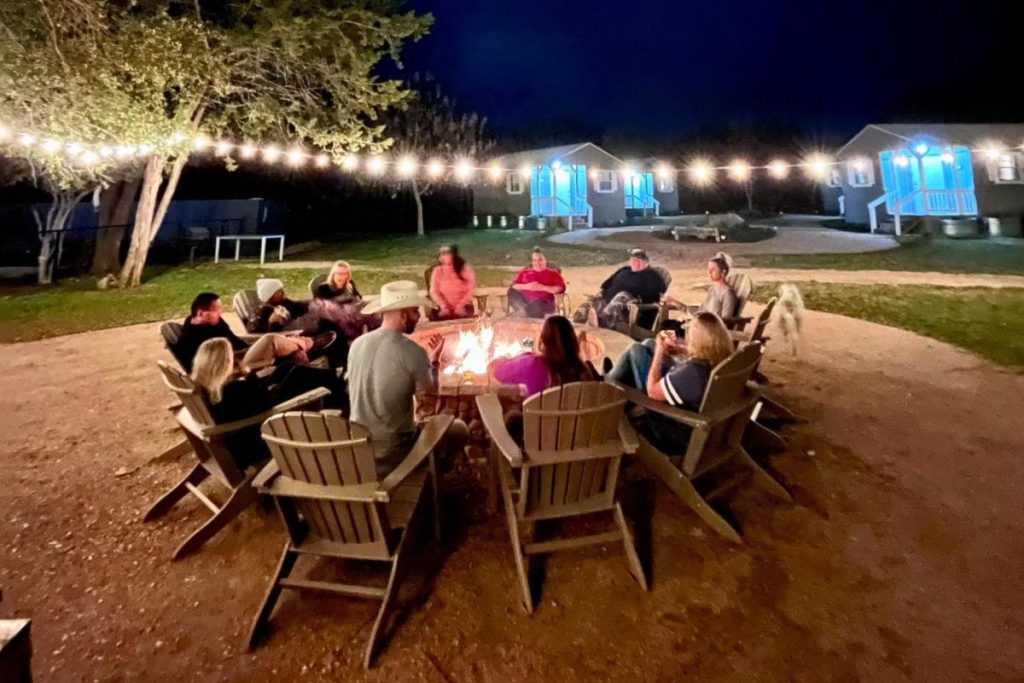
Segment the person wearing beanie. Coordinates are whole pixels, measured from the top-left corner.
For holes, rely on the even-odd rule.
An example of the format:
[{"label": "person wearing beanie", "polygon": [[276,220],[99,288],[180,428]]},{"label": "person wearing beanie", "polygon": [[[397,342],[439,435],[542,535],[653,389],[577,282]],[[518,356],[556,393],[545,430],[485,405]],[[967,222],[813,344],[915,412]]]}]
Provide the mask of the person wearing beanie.
[{"label": "person wearing beanie", "polygon": [[281,280],[274,278],[259,278],[256,283],[257,296],[262,305],[255,313],[252,319],[247,322],[247,330],[252,333],[280,332],[286,329],[290,323],[300,318],[308,312],[309,308],[308,302],[293,301],[287,297]]},{"label": "person wearing beanie", "polygon": [[[628,304],[633,303],[657,303],[666,292],[667,285],[662,275],[656,270],[650,267],[649,259],[644,249],[634,248],[629,251],[629,263],[618,270],[602,283],[599,294],[579,307],[574,314],[574,321],[580,323],[586,322],[608,328],[613,328],[628,321]],[[649,320],[640,319],[637,324],[649,326],[653,321],[653,311]]]}]

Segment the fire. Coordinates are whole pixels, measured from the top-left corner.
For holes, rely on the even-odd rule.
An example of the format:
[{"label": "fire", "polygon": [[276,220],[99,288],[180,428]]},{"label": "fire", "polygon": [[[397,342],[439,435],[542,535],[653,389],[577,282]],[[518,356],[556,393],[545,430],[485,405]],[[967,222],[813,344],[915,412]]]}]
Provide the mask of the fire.
[{"label": "fire", "polygon": [[488,366],[493,359],[518,356],[527,349],[518,341],[507,342],[496,340],[493,327],[485,326],[476,331],[460,331],[458,341],[443,372],[447,375],[451,375],[471,373],[475,375],[481,375],[486,374]]}]

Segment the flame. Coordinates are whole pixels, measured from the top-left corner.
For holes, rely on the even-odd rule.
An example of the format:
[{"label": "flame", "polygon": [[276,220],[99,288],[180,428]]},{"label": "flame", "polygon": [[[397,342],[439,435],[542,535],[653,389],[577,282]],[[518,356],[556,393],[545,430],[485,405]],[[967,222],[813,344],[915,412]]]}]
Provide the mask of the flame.
[{"label": "flame", "polygon": [[479,332],[469,331],[460,331],[458,341],[451,356],[450,363],[444,368],[443,373],[447,375],[465,374],[481,375],[486,374],[488,366],[493,359],[518,356],[527,349],[518,341],[506,342],[495,339],[494,329],[488,326],[480,327]]}]

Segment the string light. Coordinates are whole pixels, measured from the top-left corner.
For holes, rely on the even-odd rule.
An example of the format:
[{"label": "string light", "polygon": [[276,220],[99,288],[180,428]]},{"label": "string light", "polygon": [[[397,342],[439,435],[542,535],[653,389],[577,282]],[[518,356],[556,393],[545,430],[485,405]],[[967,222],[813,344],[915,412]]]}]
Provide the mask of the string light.
[{"label": "string light", "polygon": [[492,180],[497,181],[501,176],[503,172],[501,168],[496,164],[491,164],[488,168],[488,174]]},{"label": "string light", "polygon": [[898,167],[905,168],[909,166],[909,160],[906,155],[902,154],[898,154],[895,159],[895,163]]},{"label": "string light", "polygon": [[469,179],[473,171],[473,165],[467,160],[463,159],[456,162],[455,167],[455,176],[461,181],[465,181]]},{"label": "string light", "polygon": [[790,169],[790,165],[786,162],[782,160],[773,160],[768,166],[768,173],[774,178],[780,180],[784,179],[788,176]]},{"label": "string light", "polygon": [[359,159],[357,155],[351,153],[344,156],[342,162],[342,166],[343,170],[351,172],[357,170],[359,166]]},{"label": "string light", "polygon": [[210,140],[207,136],[203,135],[197,135],[193,140],[193,146],[197,151],[201,151],[207,148],[210,144]]},{"label": "string light", "polygon": [[90,166],[97,161],[97,154],[90,150],[86,150],[79,156],[79,160],[84,164]]},{"label": "string light", "polygon": [[1002,153],[1002,149],[997,145],[993,143],[986,146],[984,152],[989,161],[994,161],[998,159]]},{"label": "string light", "polygon": [[18,141],[22,146],[29,147],[33,145],[35,141],[35,137],[28,133],[24,133],[18,136]]},{"label": "string light", "polygon": [[271,164],[275,163],[280,157],[282,153],[280,149],[272,145],[265,147],[262,151],[262,157],[264,161]]},{"label": "string light", "polygon": [[107,159],[114,155],[114,149],[107,145],[100,145],[98,152],[102,158]]},{"label": "string light", "polygon": [[952,164],[955,160],[954,156],[951,152],[947,151],[942,153],[941,158],[942,161],[947,164]]},{"label": "string light", "polygon": [[47,139],[42,142],[41,148],[46,152],[52,153],[57,151],[61,148],[61,144],[57,141],[52,139]]},{"label": "string light", "polygon": [[383,173],[385,166],[384,159],[379,155],[374,155],[369,158],[366,165],[367,169],[371,174],[376,175]]},{"label": "string light", "polygon": [[217,142],[215,148],[215,154],[221,156],[225,156],[232,150],[232,145],[229,141],[222,140]]},{"label": "string light", "polygon": [[0,141],[6,141],[10,136],[10,130],[5,126],[0,125]]},{"label": "string light", "polygon": [[299,167],[303,165],[306,160],[306,156],[307,156],[301,148],[293,147],[287,154],[288,164],[293,167]]},{"label": "string light", "polygon": [[529,165],[525,165],[519,169],[519,173],[524,181],[531,177],[533,168]]},{"label": "string light", "polygon": [[660,179],[665,180],[671,179],[674,171],[667,165],[663,163],[657,165],[655,172]]},{"label": "string light", "polygon": [[133,151],[134,151],[132,147],[124,145],[119,145],[114,148],[114,153],[116,157],[120,159],[124,159],[131,155]]},{"label": "string light", "polygon": [[748,180],[751,175],[751,168],[748,162],[741,160],[734,160],[729,166],[729,174],[732,179],[738,182],[743,182]]},{"label": "string light", "polygon": [[414,174],[418,166],[417,160],[412,155],[404,155],[399,161],[397,165],[397,171],[400,176],[407,178]]},{"label": "string light", "polygon": [[315,157],[314,161],[314,165],[318,168],[322,169],[328,167],[330,163],[330,158],[326,153],[321,153]]},{"label": "string light", "polygon": [[251,159],[255,157],[257,151],[255,147],[249,144],[246,144],[239,147],[239,152],[241,157],[245,159]]},{"label": "string light", "polygon": [[699,186],[707,186],[712,182],[714,175],[714,170],[709,161],[702,159],[698,159],[693,162],[688,170],[688,173],[693,183]]},{"label": "string light", "polygon": [[827,179],[832,162],[828,158],[821,154],[816,153],[809,156],[805,163],[807,174],[812,180],[820,182]]},{"label": "string light", "polygon": [[432,159],[427,163],[426,169],[428,176],[432,178],[438,178],[444,173],[444,166],[440,159]]}]

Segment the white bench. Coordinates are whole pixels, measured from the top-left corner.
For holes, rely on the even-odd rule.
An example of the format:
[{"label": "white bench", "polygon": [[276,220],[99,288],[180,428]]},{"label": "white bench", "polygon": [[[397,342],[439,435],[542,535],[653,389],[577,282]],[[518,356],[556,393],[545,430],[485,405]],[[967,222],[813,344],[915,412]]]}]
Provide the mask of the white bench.
[{"label": "white bench", "polygon": [[260,261],[261,265],[265,263],[267,244],[267,240],[275,239],[279,239],[279,261],[283,261],[285,237],[282,233],[275,235],[224,235],[216,237],[215,250],[215,263],[219,263],[220,250],[222,240],[235,240],[235,255],[234,260],[239,260],[240,256],[240,243],[244,240],[259,240],[261,244]]}]

